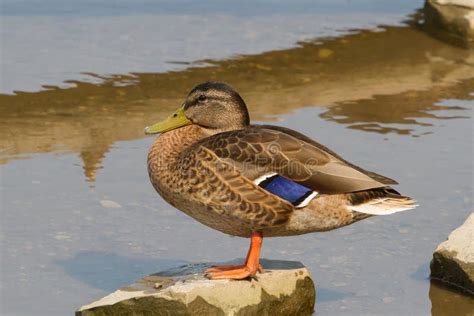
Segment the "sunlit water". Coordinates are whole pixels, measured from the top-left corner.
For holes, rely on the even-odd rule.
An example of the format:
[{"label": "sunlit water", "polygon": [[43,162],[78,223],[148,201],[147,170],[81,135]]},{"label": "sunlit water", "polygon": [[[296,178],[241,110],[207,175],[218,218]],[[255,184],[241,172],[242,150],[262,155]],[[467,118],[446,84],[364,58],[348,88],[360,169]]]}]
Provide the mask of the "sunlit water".
[{"label": "sunlit water", "polygon": [[283,0],[233,1],[207,0],[203,1],[181,0],[177,1],[91,0],[2,0],[0,33],[2,49],[0,87],[0,92],[10,93],[14,90],[36,91],[43,85],[53,85],[69,86],[62,80],[77,79],[98,82],[93,78],[83,74],[89,72],[104,74],[121,74],[133,72],[159,72],[186,68],[188,63],[202,60],[226,58],[230,56],[255,53],[294,46],[296,42],[322,37],[346,34],[353,29],[375,28],[379,25],[398,25],[406,15],[421,5],[422,1],[359,0],[355,1],[337,0],[319,0],[317,4],[304,0],[288,2]]},{"label": "sunlit water", "polygon": [[[329,28],[318,26],[305,32],[308,40],[320,31],[340,38],[321,38],[292,48],[222,61],[210,61],[198,67],[176,72],[107,76],[103,73],[168,70],[170,56],[158,54],[154,68],[131,67],[125,54],[117,59],[117,67],[82,67],[82,62],[73,62],[71,68],[62,64],[52,70],[50,79],[40,62],[19,64],[23,54],[7,57],[19,63],[6,69],[12,80],[2,91],[37,89],[39,84],[56,84],[65,79],[76,78],[75,71],[93,71],[96,84],[74,82],[68,90],[49,87],[41,92],[0,95],[1,249],[1,313],[7,315],[70,315],[75,309],[147,274],[189,262],[224,261],[245,256],[248,240],[229,237],[203,226],[165,203],[154,191],[149,182],[146,170],[146,153],[154,138],[142,135],[143,128],[177,107],[193,84],[210,79],[226,80],[236,86],[247,101],[254,121],[285,126],[298,130],[326,145],[353,163],[399,180],[398,190],[416,199],[420,205],[416,210],[366,220],[332,232],[264,240],[263,254],[266,258],[301,261],[309,268],[317,284],[317,315],[393,315],[471,315],[474,310],[474,299],[429,284],[429,264],[434,248],[473,211],[473,153],[474,53],[432,39],[417,29],[405,26],[379,27],[378,32],[332,33],[337,9],[326,9],[335,16],[328,18]],[[281,46],[274,44],[281,38],[281,28],[268,31],[275,39],[259,46],[253,42],[213,55],[219,39],[197,52],[177,58],[188,61],[240,53],[253,53],[290,46],[303,34],[289,28],[294,36]],[[379,9],[381,13],[406,15],[414,8],[406,4],[405,10]],[[355,2],[364,18],[371,11],[366,2]],[[43,47],[40,43],[31,44],[53,50],[58,47],[53,40]],[[251,16],[259,23],[268,17],[262,13]],[[171,38],[165,38],[161,45],[172,47]],[[30,68],[38,75],[30,76],[22,70]],[[18,5],[10,7],[11,19],[15,15]],[[36,18],[45,12],[28,13]],[[296,16],[281,14],[289,21]],[[53,10],[55,17],[67,15]],[[112,55],[114,45],[104,52]],[[140,60],[145,57],[131,54]]]}]

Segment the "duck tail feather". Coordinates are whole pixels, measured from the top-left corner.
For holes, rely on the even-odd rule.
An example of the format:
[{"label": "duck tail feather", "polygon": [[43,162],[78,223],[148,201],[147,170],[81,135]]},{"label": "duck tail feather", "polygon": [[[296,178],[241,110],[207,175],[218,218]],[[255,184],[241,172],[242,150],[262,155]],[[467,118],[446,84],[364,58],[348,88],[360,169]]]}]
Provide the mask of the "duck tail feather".
[{"label": "duck tail feather", "polygon": [[348,208],[352,211],[373,215],[387,215],[412,209],[416,208],[418,206],[415,200],[409,197],[401,195],[390,187],[386,188],[351,193],[349,197],[350,204]]}]

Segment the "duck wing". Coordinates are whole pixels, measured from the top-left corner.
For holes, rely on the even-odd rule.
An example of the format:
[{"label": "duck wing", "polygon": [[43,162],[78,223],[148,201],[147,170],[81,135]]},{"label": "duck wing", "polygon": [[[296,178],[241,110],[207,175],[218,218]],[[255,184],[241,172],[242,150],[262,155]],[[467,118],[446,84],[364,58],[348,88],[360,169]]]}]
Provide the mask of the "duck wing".
[{"label": "duck wing", "polygon": [[392,179],[374,172],[368,171],[347,161],[330,149],[303,134],[288,128],[278,126],[266,125],[261,125],[260,127],[274,130],[283,132],[303,141],[309,143],[318,148],[324,151],[343,162],[349,166],[365,174],[375,180],[381,183],[388,185],[396,185],[399,183]]},{"label": "duck wing", "polygon": [[288,129],[269,126],[259,126],[255,125],[244,129],[216,134],[205,139],[192,146],[191,151],[202,147],[213,153],[221,163],[232,165],[238,171],[240,175],[255,182],[263,177],[276,174],[293,181],[319,193],[328,194],[340,194],[384,187],[395,182],[390,179],[368,172],[347,162],[331,151],[303,135]]}]

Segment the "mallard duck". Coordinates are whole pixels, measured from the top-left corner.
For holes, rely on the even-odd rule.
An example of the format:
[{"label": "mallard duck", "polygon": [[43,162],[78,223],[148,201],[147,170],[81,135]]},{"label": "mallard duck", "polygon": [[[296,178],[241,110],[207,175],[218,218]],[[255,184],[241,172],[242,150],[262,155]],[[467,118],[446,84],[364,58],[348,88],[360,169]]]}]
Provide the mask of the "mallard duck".
[{"label": "mallard duck", "polygon": [[179,109],[166,119],[145,129],[146,134],[162,133],[154,142],[148,154],[148,170],[151,183],[159,194],[170,204],[205,225],[229,235],[250,238],[250,246],[244,264],[235,266],[215,266],[206,270],[206,275],[211,279],[243,279],[255,276],[261,269],[259,258],[263,237],[288,236],[332,230],[375,215],[385,215],[411,209],[416,206],[413,199],[402,195],[392,188],[397,182],[387,177],[363,169],[350,163],[331,150],[299,132],[279,126],[250,124],[249,114],[243,98],[229,85],[219,82],[206,82],[193,88]]}]

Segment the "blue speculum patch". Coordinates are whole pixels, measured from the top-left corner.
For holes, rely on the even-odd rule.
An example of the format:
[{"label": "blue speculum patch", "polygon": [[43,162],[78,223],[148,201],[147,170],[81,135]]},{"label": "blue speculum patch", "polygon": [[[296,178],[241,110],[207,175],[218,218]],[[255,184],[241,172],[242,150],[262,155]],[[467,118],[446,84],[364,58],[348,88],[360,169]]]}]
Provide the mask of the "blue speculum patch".
[{"label": "blue speculum patch", "polygon": [[291,203],[296,206],[300,203],[314,191],[304,186],[286,178],[278,175],[276,175],[261,182],[259,185],[260,186],[271,193],[278,196],[283,199]]}]

